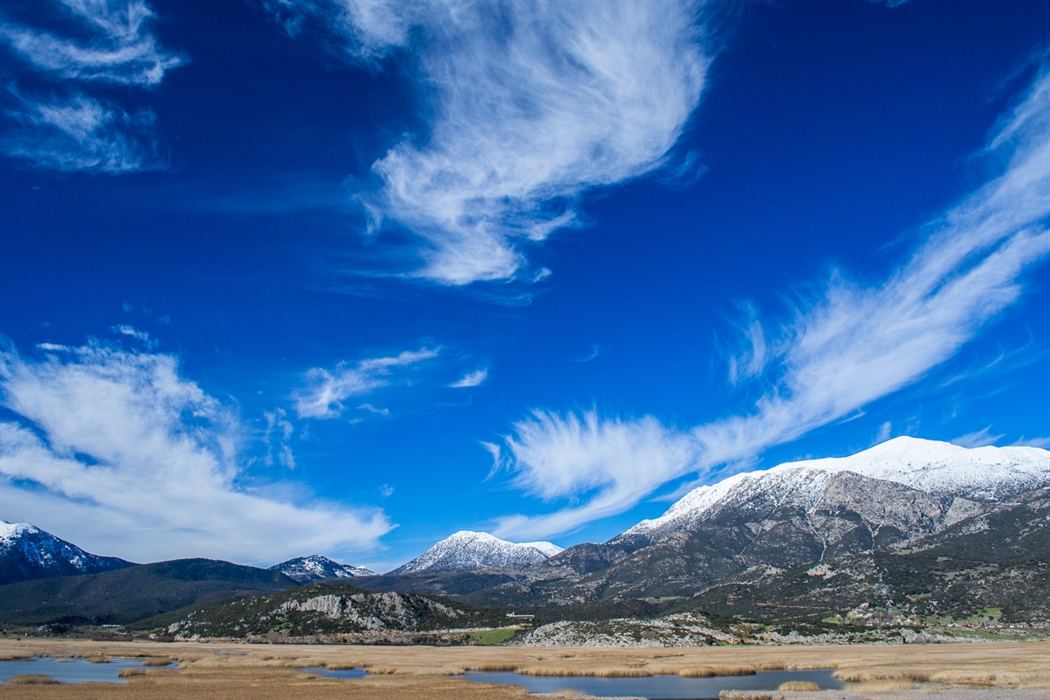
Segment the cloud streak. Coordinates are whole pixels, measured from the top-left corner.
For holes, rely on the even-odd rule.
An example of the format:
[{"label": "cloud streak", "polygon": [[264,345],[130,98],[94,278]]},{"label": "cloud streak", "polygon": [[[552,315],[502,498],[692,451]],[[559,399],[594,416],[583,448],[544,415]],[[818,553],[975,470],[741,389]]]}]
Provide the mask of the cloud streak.
[{"label": "cloud streak", "polygon": [[[653,417],[631,422],[600,420],[591,412],[579,418],[542,412],[514,426],[515,435],[506,439],[513,455],[505,465],[515,471],[518,486],[550,501],[596,490],[587,503],[537,517],[512,516],[500,522],[499,536],[540,537],[571,529],[603,515],[622,512],[668,481],[692,474],[708,479],[717,467],[751,459],[769,447],[792,440],[914,382],[953,355],[1023,293],[1022,274],[1050,253],[1047,219],[1050,214],[1050,110],[1050,77],[1044,67],[1023,100],[1001,119],[983,155],[998,162],[1002,172],[928,225],[926,240],[907,261],[875,287],[856,283],[840,271],[796,305],[791,320],[769,331],[753,317],[746,326],[749,350],[729,364],[732,382],[761,378],[767,387],[750,412],[683,430],[663,429]],[[625,464],[611,446],[619,444],[630,455]]]},{"label": "cloud streak", "polygon": [[440,284],[465,285],[476,281],[544,277],[545,270],[527,272],[526,250],[562,227],[578,224],[578,197],[588,189],[618,184],[662,167],[699,100],[709,60],[701,49],[697,5],[686,0],[661,2],[411,2],[303,0],[272,0],[267,3],[290,33],[303,33],[311,23],[324,25],[341,43],[343,54],[374,66],[390,52],[409,50],[418,58],[420,92],[429,98],[432,117],[427,137],[407,139],[392,148],[372,166],[382,184],[377,191],[360,195],[378,228],[384,221],[406,227],[420,238],[424,265],[415,275]]},{"label": "cloud streak", "polygon": [[0,14],[0,39],[21,61],[21,65],[64,87],[46,96],[24,94],[15,83],[8,84],[4,116],[8,124],[0,149],[6,156],[28,162],[36,167],[66,172],[83,171],[113,174],[166,169],[169,163],[158,142],[155,112],[146,108],[130,113],[111,100],[99,100],[78,89],[69,89],[70,83],[106,83],[149,89],[159,85],[167,71],[186,63],[185,57],[161,48],[149,28],[156,16],[148,4],[139,0],[52,0],[51,5],[72,22],[71,28],[80,36],[64,36],[16,22]]},{"label": "cloud streak", "polygon": [[9,126],[0,142],[0,149],[9,157],[30,162],[36,167],[64,172],[86,171],[112,174],[167,169],[168,157],[162,150],[155,129],[156,115],[147,108],[130,114],[114,103],[95,100],[79,92],[70,97],[39,100],[14,96],[18,106],[5,113]]},{"label": "cloud streak", "polygon": [[[366,359],[352,366],[340,364],[331,372],[322,368],[313,368],[306,373],[307,386],[298,392],[295,398],[297,414],[301,418],[329,419],[338,417],[345,408],[342,402],[351,397],[364,395],[390,383],[389,375],[396,368],[406,367],[437,357],[440,351],[436,349],[421,348],[417,351],[404,351],[396,356]],[[380,412],[365,403],[362,407],[374,412]]]},{"label": "cloud streak", "polygon": [[488,370],[483,368],[466,374],[463,377],[449,385],[452,388],[469,388],[478,386],[484,382],[488,375]]},{"label": "cloud streak", "polygon": [[64,36],[12,22],[0,22],[0,40],[7,44],[19,57],[35,69],[65,80],[96,81],[147,87],[156,86],[161,82],[166,71],[184,64],[187,60],[181,55],[161,48],[149,28],[156,16],[149,4],[140,0],[56,0],[53,4],[76,22],[87,36],[87,40]]},{"label": "cloud streak", "polygon": [[[96,343],[77,348],[49,347],[44,359],[27,360],[10,347],[0,352],[0,382],[3,405],[18,417],[0,422],[0,482],[3,488],[3,518],[28,520],[91,548],[142,561],[191,556],[205,556],[254,563],[269,563],[307,551],[369,550],[392,526],[381,511],[352,508],[307,497],[298,503],[268,496],[263,488],[247,484],[237,456],[243,430],[235,416],[196,385],[180,376],[177,360],[171,355],[125,351]],[[287,430],[277,419],[273,426]]]}]

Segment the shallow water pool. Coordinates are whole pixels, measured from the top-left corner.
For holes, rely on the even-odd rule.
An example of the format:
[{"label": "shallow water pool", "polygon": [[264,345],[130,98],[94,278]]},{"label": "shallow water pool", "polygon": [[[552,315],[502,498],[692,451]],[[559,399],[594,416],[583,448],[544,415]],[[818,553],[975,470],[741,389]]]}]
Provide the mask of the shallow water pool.
[{"label": "shallow water pool", "polygon": [[511,672],[491,672],[473,671],[466,673],[464,677],[472,681],[514,684],[526,687],[530,693],[552,693],[559,690],[574,690],[598,697],[611,697],[624,696],[657,699],[684,699],[717,698],[722,690],[776,690],[779,685],[788,681],[807,681],[815,683],[822,689],[841,689],[844,684],[832,676],[833,670],[779,671],[766,672],[748,676],[720,676],[704,678],[688,678],[672,675],[635,678],[577,677],[551,677],[522,675]]},{"label": "shallow water pool", "polygon": [[322,667],[308,667],[301,669],[305,672],[313,672],[326,677],[348,679],[362,678],[368,675],[362,668],[342,669],[329,669]]},{"label": "shallow water pool", "polygon": [[108,663],[93,663],[85,659],[75,658],[35,658],[33,659],[4,661],[0,662],[0,681],[6,681],[13,676],[28,674],[45,674],[57,681],[68,683],[95,682],[108,682],[123,683],[125,679],[118,677],[119,670],[126,668],[144,668],[142,660],[111,658]]}]

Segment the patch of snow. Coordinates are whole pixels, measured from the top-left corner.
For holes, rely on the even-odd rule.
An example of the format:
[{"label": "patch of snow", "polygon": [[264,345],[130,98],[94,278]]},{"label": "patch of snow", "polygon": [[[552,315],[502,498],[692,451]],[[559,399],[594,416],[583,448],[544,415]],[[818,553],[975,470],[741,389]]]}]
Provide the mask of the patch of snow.
[{"label": "patch of snow", "polygon": [[15,541],[20,538],[26,533],[30,533],[41,532],[29,523],[11,523],[6,521],[0,520],[0,550],[6,549],[13,546]]},{"label": "patch of snow", "polygon": [[555,556],[565,549],[549,542],[528,542],[526,543],[520,543],[520,546],[527,547],[531,547],[539,551],[547,557]]}]

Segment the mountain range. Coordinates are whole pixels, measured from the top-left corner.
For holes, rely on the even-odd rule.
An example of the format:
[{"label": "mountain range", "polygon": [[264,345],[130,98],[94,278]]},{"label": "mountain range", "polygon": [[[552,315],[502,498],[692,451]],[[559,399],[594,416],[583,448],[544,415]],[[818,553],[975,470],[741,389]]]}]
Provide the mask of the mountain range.
[{"label": "mountain range", "polygon": [[965,448],[941,442],[901,437],[848,457],[787,463],[764,471],[737,474],[711,486],[701,486],[685,495],[659,518],[644,521],[604,543],[581,543],[545,560],[524,566],[479,568],[437,575],[430,571],[358,580],[357,585],[374,590],[413,590],[456,596],[479,605],[567,605],[602,600],[690,597],[721,581],[757,566],[787,567],[854,553],[894,551],[1026,493],[1050,486],[1050,452],[1035,447]]},{"label": "mountain range", "polygon": [[[759,619],[795,614],[812,617],[861,616],[874,605],[903,616],[969,615],[989,607],[1014,620],[1045,619],[1050,591],[1047,494],[1050,487],[1050,452],[1035,447],[969,448],[914,438],[896,438],[849,457],[787,463],[770,469],[739,474],[689,492],[658,518],[646,520],[603,543],[582,543],[564,550],[546,542],[514,544],[485,533],[462,531],[442,540],[415,559],[383,576],[317,555],[290,560],[265,570],[194,559],[143,565],[93,555],[26,524],[3,524],[0,555],[5,581],[34,578],[0,588],[0,621],[87,618],[125,622],[226,596],[262,595],[313,582],[344,585],[347,579],[366,591],[447,596],[463,604],[544,610],[581,611],[593,617],[620,611],[700,610]],[[116,570],[72,576],[107,566]]]}]

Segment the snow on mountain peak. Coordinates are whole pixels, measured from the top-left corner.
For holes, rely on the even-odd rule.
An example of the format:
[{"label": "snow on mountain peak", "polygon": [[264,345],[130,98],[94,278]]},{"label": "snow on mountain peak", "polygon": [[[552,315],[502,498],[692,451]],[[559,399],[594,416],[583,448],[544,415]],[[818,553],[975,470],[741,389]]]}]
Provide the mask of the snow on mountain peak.
[{"label": "snow on mountain peak", "polygon": [[102,572],[134,565],[116,557],[101,557],[87,552],[78,547],[28,523],[12,523],[0,520],[0,585],[26,580],[50,577]]},{"label": "snow on mountain peak", "polygon": [[389,573],[397,575],[429,570],[439,571],[468,568],[493,567],[528,564],[544,560],[563,550],[554,544],[546,542],[535,542],[518,544],[505,541],[485,532],[459,531],[434,545],[420,556]]},{"label": "snow on mountain peak", "polygon": [[29,523],[11,523],[6,521],[0,520],[0,549],[4,549],[13,546],[13,542],[26,533],[40,532],[38,529]]},{"label": "snow on mountain peak", "polygon": [[793,498],[801,502],[816,497],[833,474],[849,472],[874,479],[893,482],[930,494],[961,497],[978,501],[997,501],[1033,489],[1050,486],[1050,451],[1032,447],[988,447],[966,448],[945,442],[901,436],[846,457],[815,459],[784,463],[767,470],[739,473],[715,484],[702,486],[692,490],[675,503],[660,517],[640,522],[618,537],[648,533],[678,520],[695,518],[718,503],[747,491],[767,489],[793,493]]},{"label": "snow on mountain peak", "polygon": [[373,576],[377,573],[364,567],[341,564],[321,555],[317,554],[285,561],[270,568],[277,571],[298,582],[302,583],[329,578],[351,578],[361,576]]},{"label": "snow on mountain peak", "polygon": [[541,542],[534,542],[520,543],[519,546],[526,547],[531,547],[539,551],[549,558],[565,550],[564,549],[552,543],[540,541]]}]

